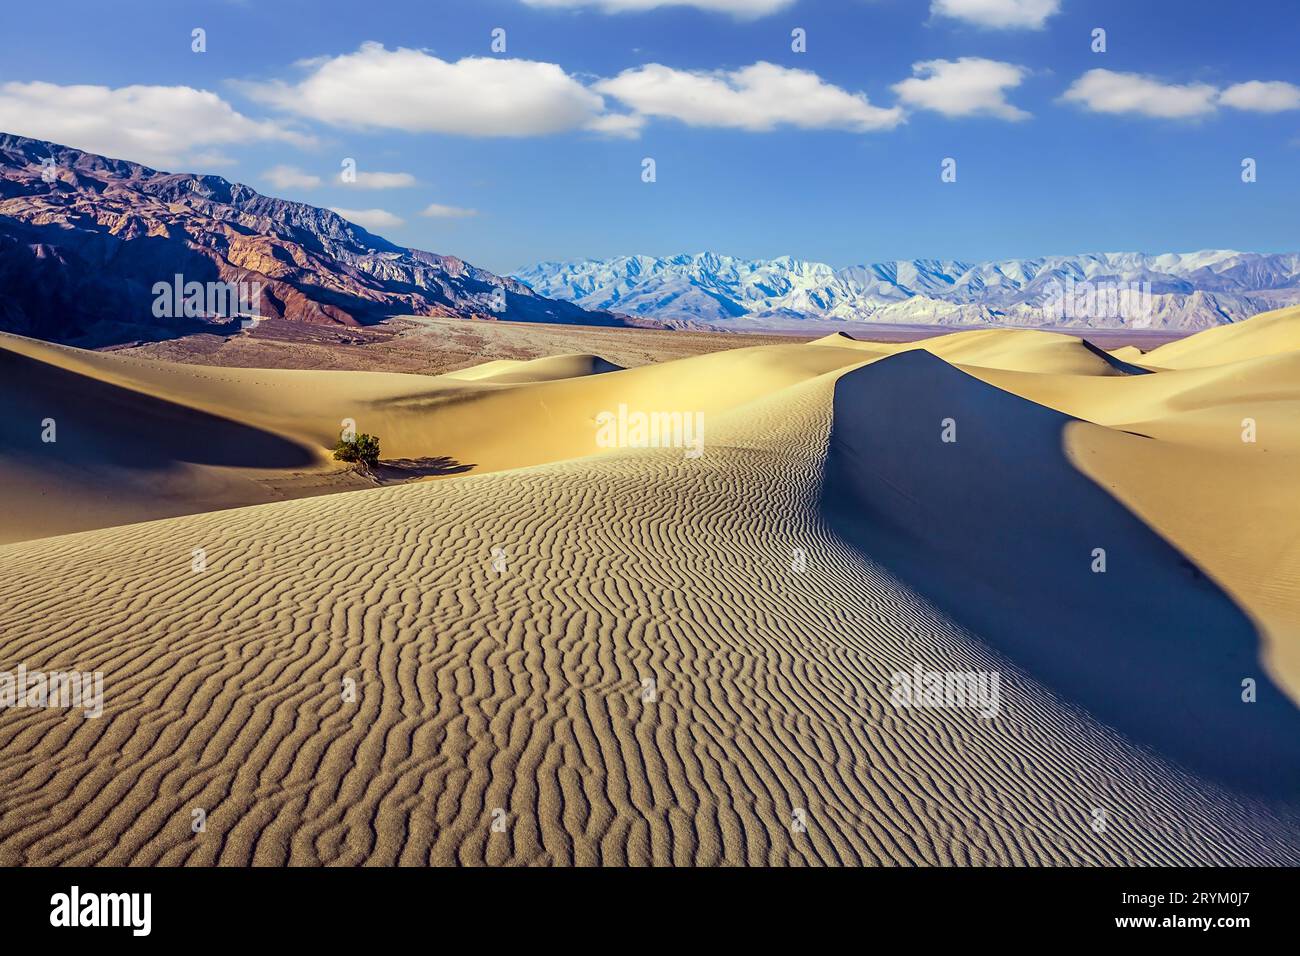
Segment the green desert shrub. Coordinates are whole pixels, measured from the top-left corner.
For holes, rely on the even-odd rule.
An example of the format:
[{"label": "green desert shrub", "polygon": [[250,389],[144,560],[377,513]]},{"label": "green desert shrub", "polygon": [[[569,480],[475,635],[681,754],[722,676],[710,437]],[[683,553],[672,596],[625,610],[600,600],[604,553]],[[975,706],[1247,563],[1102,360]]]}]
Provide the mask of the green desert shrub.
[{"label": "green desert shrub", "polygon": [[334,458],[341,461],[365,464],[372,467],[378,463],[380,455],[380,446],[378,438],[363,432],[351,439],[341,438],[334,451]]}]

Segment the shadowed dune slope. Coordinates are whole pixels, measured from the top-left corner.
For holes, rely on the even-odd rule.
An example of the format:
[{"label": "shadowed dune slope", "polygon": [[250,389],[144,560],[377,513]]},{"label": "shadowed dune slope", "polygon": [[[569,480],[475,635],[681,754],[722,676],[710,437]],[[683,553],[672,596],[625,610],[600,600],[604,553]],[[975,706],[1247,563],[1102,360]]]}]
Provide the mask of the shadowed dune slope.
[{"label": "shadowed dune slope", "polygon": [[308,445],[246,423],[31,359],[0,347],[0,390],[6,411],[0,418],[0,482],[6,501],[5,518],[0,527],[0,542],[215,508],[274,499],[252,477],[269,470],[288,471],[315,466],[319,453]]},{"label": "shadowed dune slope", "polygon": [[913,351],[925,351],[959,367],[992,368],[1041,374],[1063,374],[1085,376],[1112,376],[1143,371],[1129,367],[1077,337],[1059,333],[1027,329],[974,329],[907,343],[886,343],[855,340],[839,332],[809,343],[816,346],[856,349],[877,358]]},{"label": "shadowed dune slope", "polygon": [[1074,417],[1109,427],[1103,429],[1077,424],[1066,430],[1066,449],[1071,461],[1203,569],[1248,612],[1266,640],[1264,659],[1275,679],[1300,703],[1300,496],[1294,492],[1300,485],[1300,350],[1229,362],[1225,364],[1114,378],[1042,375],[973,368],[966,371],[986,382]]},{"label": "shadowed dune slope", "polygon": [[1120,357],[1107,352],[1085,339],[1082,343],[1086,350],[1117,371],[1126,375],[1141,375],[1150,374],[1151,370],[1135,364],[1125,361]]},{"label": "shadowed dune slope", "polygon": [[[1066,428],[1097,429],[985,384],[924,352],[908,352],[846,374],[837,383],[824,506],[830,521],[863,551],[1057,690],[1125,733],[1204,773],[1264,792],[1293,794],[1300,781],[1300,711],[1259,666],[1260,641],[1252,622],[1200,569],[1072,465],[1065,450]],[[1241,682],[1248,677],[1259,682],[1259,702],[1243,704]],[[1105,573],[1092,570],[1104,555]],[[944,422],[954,430],[944,442]]]},{"label": "shadowed dune slope", "polygon": [[[568,354],[520,363],[506,360],[438,377],[394,373],[232,369],[175,364],[63,347],[5,334],[0,337],[0,363],[23,368],[24,394],[9,404],[21,411],[0,436],[0,470],[20,518],[0,529],[0,540],[13,540],[364,487],[368,482],[331,461],[328,455],[345,424],[380,437],[384,459],[445,462],[445,467],[410,471],[432,477],[470,471],[495,471],[606,453],[595,441],[598,417],[623,407],[712,416],[823,373],[915,349],[916,345],[886,346],[831,335],[815,344],[750,347],[624,370],[591,354]],[[1031,388],[1049,389],[1064,376],[1085,380],[1094,391],[1123,374],[1121,364],[1076,338],[1028,330],[975,330],[932,339],[925,347],[977,373],[1026,376]],[[97,404],[99,395],[115,395],[135,409],[96,423],[97,443],[87,441],[88,428],[78,428],[76,408]],[[64,422],[64,440],[30,450],[48,416]],[[236,459],[224,460],[209,446],[242,435]],[[52,414],[67,405],[47,397],[56,382],[60,392],[83,396],[64,414]],[[182,409],[196,422],[225,421],[222,432],[179,425]],[[171,408],[176,424],[160,426],[143,409]],[[263,455],[270,443],[298,448],[293,455]],[[128,472],[108,453],[114,449],[132,460]],[[19,388],[17,376],[0,387],[5,397]],[[143,450],[156,438],[157,451]]]},{"label": "shadowed dune slope", "polygon": [[524,361],[507,359],[490,362],[444,375],[444,378],[469,381],[484,381],[499,384],[521,384],[572,378],[621,370],[621,367],[598,356],[589,354],[566,354]]},{"label": "shadowed dune slope", "polygon": [[1154,437],[1201,445],[1242,450],[1243,419],[1256,421],[1258,442],[1274,453],[1300,447],[1300,363],[1300,351],[1210,366],[1112,378],[1064,375],[1042,375],[1006,370],[968,367],[964,370],[989,384],[1079,418]]},{"label": "shadowed dune slope", "polygon": [[[838,369],[805,374],[830,358],[821,349],[810,367],[783,359],[785,385],[710,416],[704,456],[688,460],[679,449],[641,450],[426,483],[242,508],[0,547],[0,661],[104,672],[104,714],[99,720],[54,710],[9,710],[0,721],[0,863],[12,864],[906,864],[1300,863],[1300,807],[1284,800],[1227,790],[1136,745],[1053,692],[841,539],[820,512]],[[997,670],[1003,676],[1000,715],[989,721],[966,709],[900,709],[889,702],[891,674],[920,664],[936,669]],[[902,522],[934,523],[894,489],[880,490]],[[887,400],[868,394],[849,422],[889,421]],[[1192,601],[1234,627],[1237,622],[1203,583]],[[927,361],[916,353],[848,374],[849,384],[895,365]],[[1076,661],[1071,642],[1035,631],[1038,644]],[[1122,523],[1149,561],[1168,555]],[[766,359],[756,350],[732,369],[761,370]],[[207,551],[207,571],[192,571],[192,548]],[[206,810],[206,831],[191,831],[193,809]]]},{"label": "shadowed dune slope", "polygon": [[1145,362],[1145,354],[1139,346],[1129,345],[1109,350],[1108,353],[1111,357],[1123,362],[1128,363],[1140,364]]},{"label": "shadowed dune slope", "polygon": [[[503,470],[606,453],[597,441],[597,417],[625,405],[651,410],[716,414],[831,370],[860,362],[861,354],[847,349],[808,349],[800,345],[746,348],[621,371],[593,356],[564,356],[526,364],[530,370],[492,375],[480,381],[390,373],[233,369],[180,365],[92,352],[0,334],[0,364],[21,371],[0,387],[18,411],[0,434],[0,474],[21,517],[0,529],[0,540],[14,540],[357,488],[363,483],[328,457],[345,422],[380,438],[383,458],[448,462],[444,473]],[[121,404],[111,416],[89,419],[79,411],[94,407],[112,395]],[[63,423],[58,443],[40,443],[41,422],[50,416]],[[121,457],[131,459],[131,473],[120,473]],[[168,425],[157,417],[168,408]]]},{"label": "shadowed dune slope", "polygon": [[[1074,425],[1066,431],[1066,449],[1073,463],[1189,556],[1248,612],[1265,640],[1263,660],[1274,679],[1300,703],[1300,495],[1300,443],[1270,434],[1265,443],[1196,442],[1194,431],[1177,441],[1152,440],[1122,431]],[[1290,415],[1300,414],[1300,403],[1293,403]],[[1270,413],[1270,420],[1280,417],[1281,409]]]}]

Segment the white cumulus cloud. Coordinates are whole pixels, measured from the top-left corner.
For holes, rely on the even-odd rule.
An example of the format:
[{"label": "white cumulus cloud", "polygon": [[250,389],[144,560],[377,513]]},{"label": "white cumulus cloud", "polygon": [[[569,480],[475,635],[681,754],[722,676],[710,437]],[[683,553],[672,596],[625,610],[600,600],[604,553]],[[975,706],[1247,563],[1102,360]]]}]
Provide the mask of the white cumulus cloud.
[{"label": "white cumulus cloud", "polygon": [[276,188],[281,189],[288,189],[297,188],[308,189],[320,186],[323,180],[319,177],[305,172],[295,167],[287,165],[277,165],[266,171],[262,176]]},{"label": "white cumulus cloud", "polygon": [[1249,81],[1230,86],[1221,93],[1219,99],[1221,104],[1240,110],[1271,113],[1300,109],[1300,87],[1287,82],[1275,81]]},{"label": "white cumulus cloud", "polygon": [[523,0],[527,5],[539,8],[566,9],[579,8],[593,8],[609,13],[643,12],[664,7],[691,7],[705,11],[730,14],[740,19],[750,19],[765,16],[791,7],[797,0]]},{"label": "white cumulus cloud", "polygon": [[423,210],[421,216],[436,218],[470,218],[478,215],[477,209],[465,208],[442,204],[432,203]]},{"label": "white cumulus cloud", "polygon": [[1199,117],[1214,112],[1219,91],[1212,85],[1201,83],[1181,85],[1165,83],[1154,77],[1135,73],[1114,72],[1106,69],[1093,69],[1079,77],[1063,95],[1063,101],[1077,104],[1093,112],[1116,114],[1130,113],[1153,117],[1174,119]]},{"label": "white cumulus cloud", "polygon": [[586,129],[612,137],[632,139],[638,137],[646,122],[645,117],[632,114],[620,114],[611,112],[595,118],[587,124]]},{"label": "white cumulus cloud", "polygon": [[417,181],[412,174],[403,172],[357,171],[353,180],[344,180],[340,172],[340,182],[344,185],[355,188],[370,189],[380,189],[403,188],[415,185]]},{"label": "white cumulus cloud", "polygon": [[893,89],[903,103],[914,108],[930,110],[951,117],[985,115],[1013,121],[1029,118],[1030,114],[1009,103],[1006,98],[1006,91],[1020,85],[1028,70],[1023,67],[1008,63],[973,57],[964,57],[955,61],[934,60],[915,63],[912,68],[915,75],[894,85]]},{"label": "white cumulus cloud", "polygon": [[0,129],[19,135],[42,139],[112,157],[172,169],[206,156],[221,155],[216,148],[258,141],[277,141],[306,145],[312,140],[277,123],[249,119],[212,92],[184,86],[135,85],[115,88],[97,85],[61,85],[40,81],[0,83]]},{"label": "white cumulus cloud", "polygon": [[997,29],[1042,29],[1047,19],[1060,10],[1061,0],[932,0],[931,11],[933,15],[956,19],[980,26]]},{"label": "white cumulus cloud", "polygon": [[468,57],[452,63],[418,50],[402,48],[388,50],[380,43],[366,42],[356,52],[302,63],[308,74],[298,82],[244,82],[237,85],[251,96],[289,112],[330,124],[358,128],[384,128],[485,137],[521,137],[543,135],[587,127],[604,113],[604,100],[554,63],[490,57]]},{"label": "white cumulus cloud", "polygon": [[595,84],[595,90],[622,102],[637,115],[670,118],[692,125],[768,131],[782,125],[808,129],[841,129],[861,132],[895,127],[903,118],[902,110],[896,107],[886,109],[872,105],[863,93],[852,93],[825,81],[813,72],[761,62],[733,71],[687,71],[656,64],[634,68]]},{"label": "white cumulus cloud", "polygon": [[404,220],[387,210],[376,208],[361,210],[354,210],[331,207],[331,210],[344,218],[369,230],[376,230],[396,227],[404,224]]}]

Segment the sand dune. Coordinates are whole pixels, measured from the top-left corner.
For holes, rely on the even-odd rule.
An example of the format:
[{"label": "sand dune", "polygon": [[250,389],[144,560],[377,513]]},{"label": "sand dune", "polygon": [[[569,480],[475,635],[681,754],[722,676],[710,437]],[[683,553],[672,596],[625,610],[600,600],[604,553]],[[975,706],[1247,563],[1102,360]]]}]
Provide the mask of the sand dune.
[{"label": "sand dune", "polygon": [[960,332],[915,342],[897,344],[857,341],[838,333],[814,341],[813,345],[854,348],[881,357],[922,349],[958,367],[982,367],[1025,372],[1083,375],[1115,375],[1138,369],[1124,369],[1124,364],[1077,337],[1037,330],[979,329]]},{"label": "sand dune", "polygon": [[569,354],[530,360],[498,360],[447,374],[445,378],[468,381],[486,381],[498,384],[523,384],[571,378],[620,370],[619,366],[592,354]]},{"label": "sand dune", "polygon": [[1225,364],[1241,360],[1294,352],[1297,346],[1296,324],[1300,309],[1295,307],[1262,314],[1247,321],[1211,328],[1190,337],[1166,344],[1146,354],[1144,364],[1162,368],[1191,368]]},{"label": "sand dune", "polygon": [[[0,666],[104,672],[104,716],[20,708],[0,714],[0,864],[1091,864],[1300,863],[1300,640],[1297,482],[1300,320],[1242,323],[1221,365],[1102,354],[1080,338],[1029,331],[972,331],[901,346],[839,339],[745,348],[619,371],[588,355],[496,366],[446,376],[210,369],[79,352],[8,337],[0,345],[5,397],[25,402],[0,434],[0,481],[17,506],[0,554]],[[382,438],[385,457],[446,461],[471,470],[435,481],[358,490],[325,454],[345,416]],[[895,675],[917,669],[999,674],[999,712],[898,706],[889,693]],[[620,408],[705,415],[704,449],[600,447],[598,416]],[[93,493],[104,503],[74,535],[47,516],[76,512]],[[294,479],[294,501],[242,497]],[[39,448],[39,418],[59,418],[59,443]],[[1240,441],[1245,409],[1257,418],[1257,442]],[[1241,703],[1242,678],[1258,682],[1258,702]],[[1092,572],[1095,547],[1106,548],[1107,572]]]},{"label": "sand dune", "polygon": [[[684,359],[671,365],[621,370],[593,356],[568,356],[494,368],[467,380],[464,372],[441,377],[364,372],[226,369],[165,363],[90,352],[0,334],[0,392],[22,409],[6,423],[5,446],[15,453],[0,456],[0,476],[13,491],[15,508],[23,517],[0,532],[0,540],[14,540],[357,488],[365,484],[327,456],[345,424],[381,437],[384,458],[445,461],[456,470],[494,471],[602,453],[594,440],[596,417],[624,405],[714,414],[815,374],[861,361],[854,351],[783,346],[744,349]],[[55,444],[42,441],[42,421],[62,422]],[[77,409],[105,406],[106,413],[92,420],[79,418]],[[41,481],[46,469],[59,491],[51,495]],[[164,407],[174,419],[169,426],[154,421]],[[723,376],[735,378],[727,390],[717,388]],[[484,422],[509,422],[510,428],[485,427]],[[186,436],[179,447],[167,436]],[[121,457],[132,463],[124,475]]]},{"label": "sand dune", "polygon": [[1124,362],[1134,363],[1140,365],[1144,360],[1144,354],[1141,348],[1134,345],[1126,345],[1121,347],[1109,350],[1108,354],[1114,358]]},{"label": "sand dune", "polygon": [[[1072,465],[1064,446],[1070,428],[1070,444],[1089,447],[1099,429],[979,382],[924,352],[911,352],[844,375],[837,388],[825,507],[847,538],[1050,684],[1129,735],[1223,780],[1295,793],[1300,782],[1300,710],[1260,669],[1258,636],[1248,617],[1188,559]],[[1246,708],[1234,692],[1234,675],[1259,679],[1260,702]],[[954,421],[955,440],[943,444],[935,436],[945,418]],[[1094,570],[1100,548],[1106,570]]]}]

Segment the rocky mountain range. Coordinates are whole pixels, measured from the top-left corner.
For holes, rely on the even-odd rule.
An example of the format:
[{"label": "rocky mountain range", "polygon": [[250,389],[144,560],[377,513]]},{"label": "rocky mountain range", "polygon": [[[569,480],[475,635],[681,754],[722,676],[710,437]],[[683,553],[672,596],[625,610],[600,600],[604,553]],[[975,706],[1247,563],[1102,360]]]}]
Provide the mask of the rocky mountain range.
[{"label": "rocky mountain range", "polygon": [[1260,312],[1300,303],[1300,253],[1270,254],[1229,251],[1210,251],[1185,254],[1106,253],[983,262],[936,260],[897,261],[837,269],[825,264],[794,259],[748,260],[710,253],[669,257],[627,256],[608,259],[540,263],[514,274],[539,293],[593,309],[612,309],[636,316],[695,321],[730,327],[755,328],[795,327],[810,320],[839,320],[905,324],[1048,326],[1189,330],[1242,320]]},{"label": "rocky mountain range", "polygon": [[[504,278],[455,258],[395,245],[329,210],[274,198],[216,176],[168,173],[39,140],[0,133],[0,330],[90,346],[238,328],[242,313],[306,323],[365,325],[396,315],[432,315],[576,324],[761,329],[806,327],[810,322],[1043,326],[1192,330],[1244,319],[1263,311],[1300,303],[1300,254],[1215,251],[1180,254],[1105,253],[985,262],[916,259],[842,268],[795,259],[748,260],[710,253],[541,263]],[[254,290],[240,309],[182,308],[181,283]],[[175,282],[176,290],[161,311],[159,289]]]},{"label": "rocky mountain range", "polygon": [[360,325],[401,314],[605,325],[657,323],[547,299],[516,279],[498,276],[453,257],[398,246],[325,209],[265,196],[246,186],[213,176],[168,173],[39,140],[0,133],[0,329],[45,339],[91,345],[167,337],[191,331],[238,328],[239,315],[170,307],[171,295],[160,309],[159,283],[208,286],[216,282],[255,291],[244,312],[298,322]]}]

